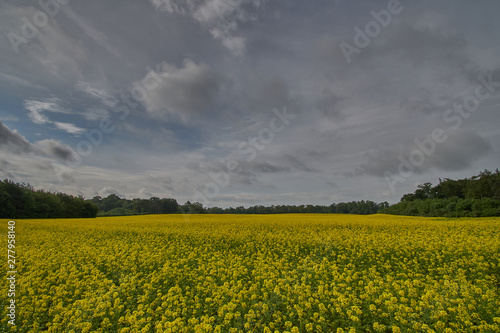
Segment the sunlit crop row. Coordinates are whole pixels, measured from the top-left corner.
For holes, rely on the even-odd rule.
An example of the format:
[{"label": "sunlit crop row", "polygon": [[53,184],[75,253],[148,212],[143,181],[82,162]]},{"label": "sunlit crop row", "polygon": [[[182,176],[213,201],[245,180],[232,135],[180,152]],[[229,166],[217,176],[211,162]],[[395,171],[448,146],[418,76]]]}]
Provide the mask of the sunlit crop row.
[{"label": "sunlit crop row", "polygon": [[[18,284],[16,321],[18,332],[345,332],[500,332],[500,219],[439,219],[396,217],[384,215],[364,216],[342,215],[193,215],[186,219],[179,215],[158,215],[77,220],[18,220],[16,226]],[[5,301],[0,322],[1,331],[8,330]],[[2,247],[7,248],[6,221],[2,221]],[[6,259],[1,268],[6,272]]]}]

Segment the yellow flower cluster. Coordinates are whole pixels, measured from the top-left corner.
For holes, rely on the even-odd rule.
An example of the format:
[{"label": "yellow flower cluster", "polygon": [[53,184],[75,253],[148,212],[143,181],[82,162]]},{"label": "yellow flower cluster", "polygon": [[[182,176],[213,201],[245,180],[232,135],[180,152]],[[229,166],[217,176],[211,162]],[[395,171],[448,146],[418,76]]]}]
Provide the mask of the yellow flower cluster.
[{"label": "yellow flower cluster", "polygon": [[[180,215],[152,215],[136,217],[113,217],[92,219],[16,220],[17,283],[17,332],[269,332],[273,333],[322,332],[500,332],[500,218],[458,219],[424,218],[378,215],[371,216],[286,214],[282,215],[192,215],[187,221]],[[3,303],[0,331],[8,332],[7,303]],[[3,238],[6,245],[6,224],[2,220]],[[7,268],[5,259],[0,265],[5,273]]]}]

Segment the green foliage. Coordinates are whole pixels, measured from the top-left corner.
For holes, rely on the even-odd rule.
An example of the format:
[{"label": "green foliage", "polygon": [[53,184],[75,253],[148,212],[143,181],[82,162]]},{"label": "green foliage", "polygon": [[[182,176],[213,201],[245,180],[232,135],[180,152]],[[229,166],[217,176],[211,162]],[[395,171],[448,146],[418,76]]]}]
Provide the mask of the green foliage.
[{"label": "green foliage", "polygon": [[97,196],[88,201],[97,206],[99,210],[99,216],[116,216],[129,215],[152,214],[160,214],[179,213],[179,205],[175,199],[167,198],[160,199],[156,197],[152,197],[149,199],[142,199],[136,198],[131,200],[120,197],[114,194],[111,194],[104,198]]},{"label": "green foliage", "polygon": [[61,193],[52,193],[41,190],[35,190],[31,185],[23,183],[17,183],[6,178],[4,181],[0,181],[0,218],[10,218],[14,219],[33,218],[94,218],[97,214],[98,208],[90,202],[85,201],[83,197],[77,197]]},{"label": "green foliage", "polygon": [[402,197],[400,202],[380,211],[380,213],[403,215],[425,216],[434,217],[442,216],[447,217],[477,217],[500,216],[500,173],[498,168],[494,173],[486,170],[477,175],[470,178],[456,180],[448,179],[440,180],[439,184],[433,187],[431,183],[426,183],[418,186],[414,193],[406,194]]}]

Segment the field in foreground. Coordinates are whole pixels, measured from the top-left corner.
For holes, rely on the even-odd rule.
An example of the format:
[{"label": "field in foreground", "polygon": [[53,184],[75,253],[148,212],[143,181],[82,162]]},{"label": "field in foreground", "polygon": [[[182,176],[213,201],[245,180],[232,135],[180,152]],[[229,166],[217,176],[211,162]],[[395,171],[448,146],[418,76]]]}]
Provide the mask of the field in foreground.
[{"label": "field in foreground", "polygon": [[[451,220],[380,215],[365,216],[292,214],[283,215],[191,215],[187,221],[180,215],[160,215],[92,219],[16,220],[16,258],[18,266],[16,324],[19,332],[345,332],[500,332],[500,218]],[[7,331],[6,299],[2,297],[0,331]],[[7,222],[2,220],[2,248],[7,249]],[[7,273],[5,256],[0,268]],[[2,293],[6,294],[7,286],[3,278]]]}]

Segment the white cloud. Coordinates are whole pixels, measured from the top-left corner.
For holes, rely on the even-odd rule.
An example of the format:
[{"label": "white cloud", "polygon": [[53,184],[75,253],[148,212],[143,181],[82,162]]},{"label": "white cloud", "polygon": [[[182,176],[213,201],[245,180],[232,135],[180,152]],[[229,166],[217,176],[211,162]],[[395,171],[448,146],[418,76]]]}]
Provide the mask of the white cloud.
[{"label": "white cloud", "polygon": [[33,100],[24,100],[24,106],[29,112],[28,117],[36,124],[53,124],[59,129],[71,134],[80,134],[85,130],[71,123],[57,122],[52,121],[42,112],[51,112],[56,113],[71,114],[71,112],[60,105],[60,100],[57,98],[52,98],[41,101]]},{"label": "white cloud", "polygon": [[235,36],[226,36],[228,37],[224,37],[222,42],[224,46],[234,54],[234,55],[239,56],[243,56],[245,53],[245,40],[243,37]]},{"label": "white cloud", "polygon": [[54,98],[48,99],[43,101],[31,100],[24,100],[24,106],[29,112],[28,116],[34,123],[38,124],[42,124],[51,123],[47,116],[41,113],[45,111],[59,113],[68,113],[58,105],[60,99]]},{"label": "white cloud", "polygon": [[41,114],[41,111],[44,109],[40,110],[35,107],[28,106],[27,108],[30,110],[29,117],[34,123],[39,124],[44,124],[49,123],[49,121],[47,117],[45,115]]},{"label": "white cloud", "polygon": [[70,123],[54,122],[54,124],[57,128],[62,130],[68,133],[73,134],[80,134],[84,132],[86,130],[75,125]]}]

